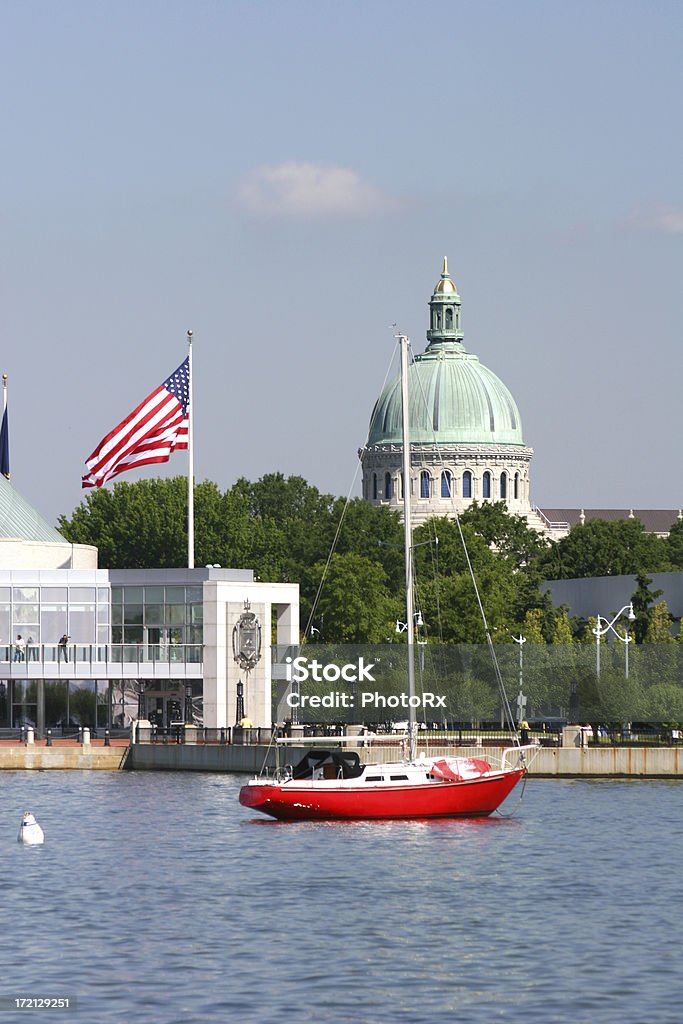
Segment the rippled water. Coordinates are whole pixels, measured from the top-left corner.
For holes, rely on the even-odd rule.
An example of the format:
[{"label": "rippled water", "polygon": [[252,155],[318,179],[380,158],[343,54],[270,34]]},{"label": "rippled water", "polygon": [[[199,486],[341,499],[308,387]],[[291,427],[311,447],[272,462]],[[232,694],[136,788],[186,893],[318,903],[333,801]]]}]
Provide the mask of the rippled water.
[{"label": "rippled water", "polygon": [[[513,817],[473,821],[305,824],[271,822],[238,805],[239,778],[209,774],[8,772],[0,773],[3,943],[0,996],[76,996],[77,1010],[48,1014],[50,1020],[161,1022],[414,1022],[474,1024],[491,1021],[677,1023],[683,1019],[679,921],[683,908],[683,786],[675,782],[573,782],[530,780],[520,804],[517,791],[502,809]],[[47,834],[44,847],[26,849],[15,842],[22,810],[32,809]],[[0,1024],[39,1016],[0,1012]]]}]

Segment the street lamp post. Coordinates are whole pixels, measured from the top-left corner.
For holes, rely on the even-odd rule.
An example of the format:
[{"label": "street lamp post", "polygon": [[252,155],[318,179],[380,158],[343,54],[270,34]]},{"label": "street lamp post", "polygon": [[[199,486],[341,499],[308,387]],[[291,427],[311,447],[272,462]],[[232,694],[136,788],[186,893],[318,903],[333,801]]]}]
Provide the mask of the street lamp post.
[{"label": "street lamp post", "polygon": [[523,694],[523,646],[528,640],[520,633],[519,637],[512,636],[513,641],[519,645],[519,694],[517,699],[518,713],[518,725],[524,718],[524,711],[526,703],[526,699]]},{"label": "street lamp post", "polygon": [[[632,622],[636,619],[631,602],[628,603],[614,617],[611,621],[598,613],[596,626],[591,630],[596,637],[596,673],[599,678],[600,674],[600,639],[605,636],[611,631],[625,646],[625,676],[627,679],[629,674],[628,651],[628,646],[632,639],[627,630],[622,636],[615,627],[615,623],[624,613],[628,612],[628,620]],[[606,623],[602,627],[601,622]]]}]

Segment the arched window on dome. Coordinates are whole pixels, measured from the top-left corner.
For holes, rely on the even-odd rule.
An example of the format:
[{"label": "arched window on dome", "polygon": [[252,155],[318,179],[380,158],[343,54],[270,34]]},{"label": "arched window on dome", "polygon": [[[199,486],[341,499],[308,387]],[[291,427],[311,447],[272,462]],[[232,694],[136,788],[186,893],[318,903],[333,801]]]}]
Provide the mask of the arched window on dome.
[{"label": "arched window on dome", "polygon": [[482,489],[482,497],[485,499],[491,499],[491,475],[489,471],[487,471],[483,474]]},{"label": "arched window on dome", "polygon": [[453,326],[453,312],[451,308],[447,308],[445,312],[445,326],[447,330],[451,330]]},{"label": "arched window on dome", "polygon": [[420,474],[420,498],[430,498],[430,486],[431,480],[429,472],[426,470],[422,470]]},{"label": "arched window on dome", "polygon": [[472,473],[467,469],[463,474],[463,489],[462,493],[464,498],[472,498]]},{"label": "arched window on dome", "polygon": [[377,500],[378,494],[378,487],[377,474],[373,472],[372,479],[372,496],[373,500]]},{"label": "arched window on dome", "polygon": [[519,473],[515,473],[514,478],[514,487],[513,491],[514,495],[514,499],[519,499]]},{"label": "arched window on dome", "polygon": [[388,471],[385,475],[384,495],[387,500],[391,499],[393,495],[392,482],[391,474]]},{"label": "arched window on dome", "polygon": [[503,472],[500,478],[500,498],[505,500],[507,497],[507,484],[508,480],[507,473]]},{"label": "arched window on dome", "polygon": [[452,495],[452,474],[447,470],[443,470],[441,476],[441,498],[450,498]]}]

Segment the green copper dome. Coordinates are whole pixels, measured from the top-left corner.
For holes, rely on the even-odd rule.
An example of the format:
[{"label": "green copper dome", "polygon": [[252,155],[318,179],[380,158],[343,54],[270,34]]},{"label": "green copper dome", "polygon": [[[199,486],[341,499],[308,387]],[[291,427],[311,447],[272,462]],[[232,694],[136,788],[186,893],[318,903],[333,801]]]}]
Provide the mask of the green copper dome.
[{"label": "green copper dome", "polygon": [[[427,333],[429,344],[425,352],[416,356],[408,375],[411,444],[471,444],[524,445],[521,422],[514,398],[497,376],[464,348],[460,326],[460,297],[448,274],[447,261],[444,259],[444,270],[430,301],[430,328]],[[385,388],[373,411],[367,445],[402,445],[402,429],[400,379],[395,377]]]},{"label": "green copper dome", "polygon": [[65,538],[44,519],[11,485],[4,476],[0,475],[0,539],[26,540],[26,541],[68,544]]}]

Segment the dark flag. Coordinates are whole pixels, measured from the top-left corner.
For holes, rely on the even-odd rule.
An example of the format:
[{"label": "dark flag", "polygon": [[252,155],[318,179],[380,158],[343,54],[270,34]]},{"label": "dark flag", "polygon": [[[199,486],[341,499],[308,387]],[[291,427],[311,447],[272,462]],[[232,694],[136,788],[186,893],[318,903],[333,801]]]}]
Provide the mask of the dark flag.
[{"label": "dark flag", "polygon": [[0,429],[0,473],[8,479],[10,478],[9,449],[9,442],[8,419],[7,408],[5,408]]}]

